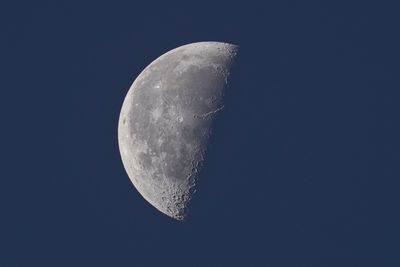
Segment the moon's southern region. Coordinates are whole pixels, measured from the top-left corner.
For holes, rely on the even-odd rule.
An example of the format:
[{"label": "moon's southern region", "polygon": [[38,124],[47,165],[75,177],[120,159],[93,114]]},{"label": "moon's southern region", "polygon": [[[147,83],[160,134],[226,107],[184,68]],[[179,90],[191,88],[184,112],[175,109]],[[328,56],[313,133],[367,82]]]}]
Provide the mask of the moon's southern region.
[{"label": "moon's southern region", "polygon": [[133,83],[124,100],[120,114],[118,128],[118,139],[121,156],[124,167],[133,184],[142,196],[158,210],[167,215],[178,220],[184,220],[187,215],[187,208],[192,197],[205,155],[214,117],[222,109],[224,90],[227,84],[230,69],[238,51],[238,47],[232,44],[217,42],[200,42],[186,45],[176,48],[162,55],[145,68]]}]

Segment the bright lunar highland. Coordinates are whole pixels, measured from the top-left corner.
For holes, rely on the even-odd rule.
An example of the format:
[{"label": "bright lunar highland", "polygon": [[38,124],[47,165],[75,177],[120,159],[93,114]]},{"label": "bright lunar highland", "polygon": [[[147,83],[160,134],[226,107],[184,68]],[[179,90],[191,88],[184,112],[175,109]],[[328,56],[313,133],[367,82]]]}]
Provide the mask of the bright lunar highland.
[{"label": "bright lunar highland", "polygon": [[238,47],[232,44],[217,42],[200,42],[181,46],[164,54],[147,66],[134,82],[129,90],[123,103],[119,118],[118,133],[119,148],[124,167],[133,184],[142,196],[158,210],[167,215],[178,220],[184,220],[187,215],[187,209],[196,187],[197,182],[205,156],[214,118],[223,107],[224,90],[227,84],[229,72],[238,52]]}]

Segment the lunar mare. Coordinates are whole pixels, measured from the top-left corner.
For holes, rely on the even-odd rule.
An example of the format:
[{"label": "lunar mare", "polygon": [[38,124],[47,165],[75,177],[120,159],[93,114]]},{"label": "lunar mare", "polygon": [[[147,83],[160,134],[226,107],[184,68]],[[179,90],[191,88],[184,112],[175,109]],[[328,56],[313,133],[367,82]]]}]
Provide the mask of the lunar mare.
[{"label": "lunar mare", "polygon": [[227,84],[230,69],[239,48],[232,44],[216,42],[200,42],[182,46],[165,53],[146,67],[133,83],[126,96],[121,109],[118,128],[118,138],[121,157],[126,171],[133,184],[142,196],[157,209],[167,215],[178,220],[184,220],[187,215],[187,208],[193,195],[204,158],[215,115],[222,109],[224,90]]}]

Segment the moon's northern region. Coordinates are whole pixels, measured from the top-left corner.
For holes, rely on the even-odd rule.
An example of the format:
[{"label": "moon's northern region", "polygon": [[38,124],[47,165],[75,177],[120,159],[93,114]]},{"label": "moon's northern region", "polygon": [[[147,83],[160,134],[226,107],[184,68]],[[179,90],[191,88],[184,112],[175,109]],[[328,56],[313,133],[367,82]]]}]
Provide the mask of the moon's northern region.
[{"label": "moon's northern region", "polygon": [[178,220],[184,220],[187,215],[187,208],[192,197],[205,155],[207,145],[211,132],[212,124],[216,114],[222,109],[224,90],[227,84],[229,72],[238,52],[238,47],[232,44],[217,42],[200,42],[186,45],[176,48],[162,55],[145,68],[133,83],[126,96],[119,116],[118,135],[119,147],[124,167],[133,184],[142,196],[158,210],[167,215]]}]

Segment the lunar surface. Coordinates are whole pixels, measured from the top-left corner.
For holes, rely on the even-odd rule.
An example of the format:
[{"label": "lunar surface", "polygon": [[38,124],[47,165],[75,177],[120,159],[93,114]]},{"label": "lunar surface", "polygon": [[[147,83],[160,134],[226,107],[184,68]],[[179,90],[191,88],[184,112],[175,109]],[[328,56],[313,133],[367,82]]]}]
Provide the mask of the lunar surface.
[{"label": "lunar surface", "polygon": [[118,139],[121,156],[126,172],[139,193],[151,204],[163,213],[178,220],[184,220],[187,216],[187,209],[194,192],[204,158],[214,119],[216,115],[223,107],[223,101],[224,90],[227,84],[230,69],[238,51],[238,47],[232,44],[216,42],[200,42],[182,46],[165,53],[145,68],[133,83],[126,96],[121,109],[118,128]]}]

